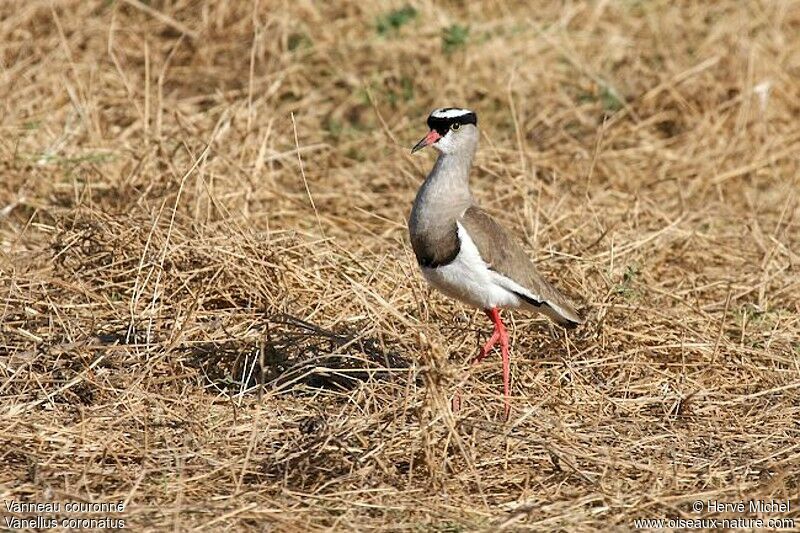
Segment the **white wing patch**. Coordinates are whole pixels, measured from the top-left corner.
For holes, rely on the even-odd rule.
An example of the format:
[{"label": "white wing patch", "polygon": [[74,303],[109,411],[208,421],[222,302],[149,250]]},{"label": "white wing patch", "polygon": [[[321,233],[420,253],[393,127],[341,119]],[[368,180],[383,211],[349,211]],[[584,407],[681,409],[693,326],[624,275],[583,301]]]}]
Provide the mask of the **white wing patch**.
[{"label": "white wing patch", "polygon": [[534,294],[529,290],[507,277],[491,269],[492,276],[496,283],[510,291],[523,295],[537,302],[545,303],[540,296]]},{"label": "white wing patch", "polygon": [[503,275],[494,271],[492,271],[498,284],[509,290],[527,297],[541,304],[538,306],[524,302],[540,312],[550,316],[550,313],[546,307],[550,308],[563,318],[572,321],[574,314],[566,310],[557,304],[551,301],[542,299],[541,296],[535,294],[529,290]]}]

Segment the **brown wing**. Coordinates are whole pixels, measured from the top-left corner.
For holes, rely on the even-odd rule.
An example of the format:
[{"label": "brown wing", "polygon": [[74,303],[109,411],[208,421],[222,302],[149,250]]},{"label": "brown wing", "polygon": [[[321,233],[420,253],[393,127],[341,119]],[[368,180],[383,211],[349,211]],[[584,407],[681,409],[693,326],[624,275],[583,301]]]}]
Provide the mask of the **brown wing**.
[{"label": "brown wing", "polygon": [[[573,327],[583,322],[573,304],[552,285],[542,278],[521,246],[512,238],[510,234],[487,213],[476,206],[471,206],[464,213],[459,221],[475,244],[481,256],[490,268],[513,282],[507,288],[559,324],[566,327]],[[514,290],[513,284],[517,285],[523,289]]]}]

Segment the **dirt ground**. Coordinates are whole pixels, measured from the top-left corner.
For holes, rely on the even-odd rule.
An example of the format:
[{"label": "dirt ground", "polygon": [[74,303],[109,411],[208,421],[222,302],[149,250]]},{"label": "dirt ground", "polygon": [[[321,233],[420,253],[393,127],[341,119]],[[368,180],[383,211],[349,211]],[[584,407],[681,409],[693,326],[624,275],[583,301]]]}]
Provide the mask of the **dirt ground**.
[{"label": "dirt ground", "polygon": [[[637,518],[800,518],[800,1],[729,0],[706,2],[637,1],[203,2],[196,0],[13,0],[0,3],[0,483],[3,520],[37,515],[10,511],[7,502],[121,502],[123,511],[38,513],[48,518],[118,518],[135,530],[416,531],[631,530]],[[416,189],[433,163],[433,152],[409,155],[431,109],[445,105],[475,109],[483,135],[471,182],[478,201],[515,233],[543,273],[577,302],[588,322],[569,333],[529,313],[506,313],[512,340],[512,413],[504,422],[499,353],[472,369],[469,362],[492,329],[486,317],[427,288],[409,248],[406,221]],[[708,503],[753,501],[791,501],[788,512],[718,511]],[[463,409],[451,414],[450,399],[460,389]]]}]

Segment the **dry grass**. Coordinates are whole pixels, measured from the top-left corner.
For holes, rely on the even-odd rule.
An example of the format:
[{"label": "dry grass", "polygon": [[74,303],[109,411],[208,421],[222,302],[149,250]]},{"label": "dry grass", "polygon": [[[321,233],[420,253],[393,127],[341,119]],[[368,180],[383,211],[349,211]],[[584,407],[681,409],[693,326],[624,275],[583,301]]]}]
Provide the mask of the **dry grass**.
[{"label": "dry grass", "polygon": [[[0,5],[0,214],[2,310],[0,314],[0,489],[3,499],[126,502],[128,524],[141,529],[422,530],[631,528],[635,517],[693,517],[692,500],[800,499],[800,201],[800,5],[797,1],[643,2],[504,2],[419,2],[415,14],[401,3],[338,2],[60,1],[16,1]],[[430,291],[417,273],[404,225],[415,190],[432,161],[430,154],[411,158],[407,150],[423,133],[427,111],[440,105],[465,105],[478,110],[484,136],[472,182],[477,197],[522,238],[544,272],[581,303],[589,323],[568,335],[537,317],[512,316],[513,413],[503,423],[499,356],[471,370],[468,361],[491,328],[484,317]],[[454,417],[447,400],[459,386],[466,404]]]}]

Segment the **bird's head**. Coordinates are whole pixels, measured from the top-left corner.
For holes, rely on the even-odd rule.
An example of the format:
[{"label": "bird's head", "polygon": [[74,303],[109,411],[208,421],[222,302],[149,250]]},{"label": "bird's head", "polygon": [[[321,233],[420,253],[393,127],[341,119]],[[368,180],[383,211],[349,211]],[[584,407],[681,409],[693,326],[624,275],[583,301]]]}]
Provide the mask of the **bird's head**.
[{"label": "bird's head", "polygon": [[433,111],[427,119],[427,124],[430,129],[427,135],[412,148],[412,154],[425,147],[431,145],[440,152],[446,154],[468,153],[472,154],[477,146],[478,136],[476,113],[468,109],[456,108],[441,108]]}]

